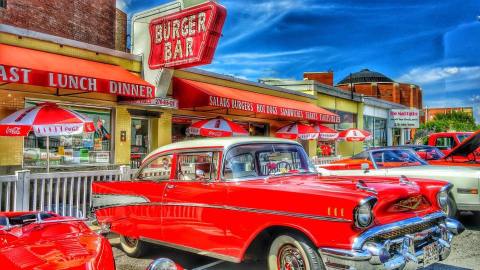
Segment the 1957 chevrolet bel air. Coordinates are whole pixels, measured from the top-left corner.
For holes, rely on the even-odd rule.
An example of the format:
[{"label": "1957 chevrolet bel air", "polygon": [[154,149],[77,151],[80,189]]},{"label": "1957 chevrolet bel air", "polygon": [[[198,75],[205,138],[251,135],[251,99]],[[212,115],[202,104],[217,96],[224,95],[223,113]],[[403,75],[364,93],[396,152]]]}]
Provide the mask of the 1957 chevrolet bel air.
[{"label": "1957 chevrolet bel air", "polygon": [[120,234],[122,248],[129,256],[140,256],[146,251],[147,243],[156,243],[234,262],[240,262],[255,255],[264,254],[270,269],[413,269],[445,259],[449,255],[453,236],[463,232],[463,227],[458,221],[446,217],[442,209],[446,205],[450,184],[440,181],[385,177],[381,179],[368,177],[320,177],[300,144],[285,139],[250,138],[207,139],[176,143],[158,149],[146,157],[137,175],[131,181],[99,182],[93,184],[93,204],[96,216],[103,230]]}]

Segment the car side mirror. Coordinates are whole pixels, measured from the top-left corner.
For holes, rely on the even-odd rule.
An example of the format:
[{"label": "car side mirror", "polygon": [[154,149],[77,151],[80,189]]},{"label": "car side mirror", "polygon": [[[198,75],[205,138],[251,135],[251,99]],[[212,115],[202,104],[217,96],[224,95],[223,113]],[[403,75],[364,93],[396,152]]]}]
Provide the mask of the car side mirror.
[{"label": "car side mirror", "polygon": [[161,270],[165,269],[172,270],[185,270],[182,266],[167,258],[161,258],[154,260],[148,267],[146,270]]},{"label": "car side mirror", "polygon": [[370,168],[370,165],[367,163],[362,163],[361,166],[361,170],[365,171],[363,172],[368,172]]}]

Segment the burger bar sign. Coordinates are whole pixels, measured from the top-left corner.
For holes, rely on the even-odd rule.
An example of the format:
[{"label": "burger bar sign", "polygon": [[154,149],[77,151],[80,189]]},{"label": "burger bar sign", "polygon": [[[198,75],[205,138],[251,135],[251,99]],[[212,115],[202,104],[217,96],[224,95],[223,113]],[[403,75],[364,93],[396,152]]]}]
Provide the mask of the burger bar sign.
[{"label": "burger bar sign", "polygon": [[150,69],[169,68],[184,68],[211,63],[223,26],[226,16],[226,9],[222,6],[214,2],[209,1],[205,3],[185,9],[177,13],[155,19],[151,21],[149,27],[151,42],[151,48],[148,63]]}]

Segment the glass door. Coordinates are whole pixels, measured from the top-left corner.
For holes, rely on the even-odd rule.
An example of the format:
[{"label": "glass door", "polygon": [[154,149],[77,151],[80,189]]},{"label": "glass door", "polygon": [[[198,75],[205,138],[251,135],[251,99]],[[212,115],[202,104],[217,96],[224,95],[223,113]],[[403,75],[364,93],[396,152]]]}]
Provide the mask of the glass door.
[{"label": "glass door", "polygon": [[146,155],[150,152],[150,120],[147,118],[132,118],[131,135],[131,168],[137,168],[140,166],[141,162]]}]

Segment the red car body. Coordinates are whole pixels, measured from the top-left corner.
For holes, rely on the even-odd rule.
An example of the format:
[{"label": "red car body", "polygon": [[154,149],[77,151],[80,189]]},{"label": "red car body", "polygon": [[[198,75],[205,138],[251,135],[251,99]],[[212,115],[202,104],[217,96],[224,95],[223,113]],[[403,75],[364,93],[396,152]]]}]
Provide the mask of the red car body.
[{"label": "red car body", "polygon": [[[453,228],[459,226],[454,220],[446,219],[437,202],[437,194],[449,186],[442,181],[412,180],[404,184],[397,178],[360,178],[322,177],[315,173],[306,173],[294,166],[282,173],[262,175],[259,171],[279,167],[286,159],[280,154],[272,154],[269,160],[260,158],[262,152],[256,154],[255,163],[248,165],[243,157],[231,156],[231,152],[242,151],[242,147],[259,147],[265,143],[271,148],[302,147],[295,142],[277,139],[257,138],[201,140],[173,144],[159,149],[145,159],[140,171],[150,169],[156,160],[164,160],[167,156],[171,161],[171,169],[168,175],[161,180],[134,179],[130,181],[98,182],[93,184],[93,204],[96,209],[95,214],[100,224],[114,232],[129,238],[173,247],[235,262],[244,260],[247,252],[258,239],[268,235],[286,233],[301,234],[311,242],[327,267],[353,267],[349,269],[369,269],[383,264],[387,267],[412,265],[400,252],[390,250],[390,244],[385,248],[386,242],[402,243],[407,235],[415,235],[422,232],[426,235],[441,238],[442,233],[450,238],[459,230]],[[211,160],[216,169],[211,181],[183,180],[183,164],[179,161],[187,155],[206,152],[217,153],[209,156],[219,156],[218,161]],[[374,219],[370,226],[363,228],[357,226],[357,208],[367,202],[372,202]],[[252,176],[231,180],[227,177],[231,168],[239,168],[238,175],[244,174],[254,166],[258,177]],[[388,260],[380,262],[375,251],[369,251],[369,244],[388,249]],[[307,162],[308,158],[301,148],[299,162]],[[408,201],[415,201],[415,207],[401,206]],[[442,249],[444,259],[449,251]]]},{"label": "red car body", "polygon": [[474,132],[441,132],[437,133],[429,134],[427,144],[431,146],[434,146],[438,148],[446,155],[447,155],[456,147],[463,143],[466,138],[474,134]]},{"label": "red car body", "polygon": [[0,212],[0,268],[11,270],[29,269],[42,270],[55,270],[59,269],[78,270],[114,270],[115,266],[111,247],[108,241],[95,233],[81,220],[68,217],[62,217],[50,212]]}]

